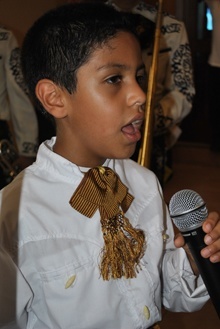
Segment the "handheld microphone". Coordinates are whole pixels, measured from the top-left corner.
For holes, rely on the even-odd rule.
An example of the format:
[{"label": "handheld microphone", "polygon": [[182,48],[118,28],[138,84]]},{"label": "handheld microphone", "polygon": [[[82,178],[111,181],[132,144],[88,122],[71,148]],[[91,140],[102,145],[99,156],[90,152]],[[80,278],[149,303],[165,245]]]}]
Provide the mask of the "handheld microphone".
[{"label": "handheld microphone", "polygon": [[220,319],[220,263],[211,263],[210,260],[202,257],[200,252],[206,245],[204,241],[205,233],[202,228],[202,224],[207,217],[208,213],[205,202],[203,200],[195,191],[186,189],[178,192],[173,195],[170,201],[169,206],[170,215],[175,225],[182,234],[194,258],[196,264],[205,284],[211,300]]}]

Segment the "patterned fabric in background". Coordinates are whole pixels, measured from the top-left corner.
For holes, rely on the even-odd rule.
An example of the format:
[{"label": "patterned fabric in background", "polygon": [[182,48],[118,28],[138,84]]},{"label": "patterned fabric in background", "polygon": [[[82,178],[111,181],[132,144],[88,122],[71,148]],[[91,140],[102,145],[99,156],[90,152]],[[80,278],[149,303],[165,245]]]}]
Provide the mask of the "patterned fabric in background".
[{"label": "patterned fabric in background", "polygon": [[20,59],[20,50],[16,39],[12,32],[0,27],[0,120],[9,122],[10,121],[13,127],[13,131],[17,148],[20,155],[26,156],[35,157],[38,145],[38,124],[35,110],[28,97],[28,93],[21,70]]}]

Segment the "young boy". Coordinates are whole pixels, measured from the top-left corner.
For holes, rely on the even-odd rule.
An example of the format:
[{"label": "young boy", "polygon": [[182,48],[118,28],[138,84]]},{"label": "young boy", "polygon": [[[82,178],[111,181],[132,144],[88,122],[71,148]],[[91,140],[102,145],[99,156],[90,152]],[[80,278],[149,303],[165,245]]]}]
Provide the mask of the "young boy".
[{"label": "young boy", "polygon": [[[191,311],[199,309],[208,299],[208,295],[200,277],[194,274],[184,248],[177,249],[173,242],[174,236],[171,221],[157,179],[153,173],[129,159],[140,136],[140,127],[144,118],[145,95],[141,87],[146,77],[139,44],[125,15],[105,5],[87,4],[67,5],[47,13],[35,23],[26,36],[22,51],[24,72],[31,94],[38,99],[43,111],[47,111],[56,120],[57,136],[41,145],[35,163],[24,171],[1,192],[0,267],[0,318],[1,328],[53,329],[58,328],[126,329],[149,328],[161,318],[161,301],[167,308],[177,311]],[[212,213],[203,225],[211,242],[203,251],[213,261],[219,261],[220,239],[220,228],[218,214]],[[177,237],[176,246],[183,246],[183,237]]]}]

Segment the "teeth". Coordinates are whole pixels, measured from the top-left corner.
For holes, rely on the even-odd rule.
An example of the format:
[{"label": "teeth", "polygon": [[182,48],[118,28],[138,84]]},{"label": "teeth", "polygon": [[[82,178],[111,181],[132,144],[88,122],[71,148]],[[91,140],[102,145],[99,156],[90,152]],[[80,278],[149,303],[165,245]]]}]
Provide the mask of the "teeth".
[{"label": "teeth", "polygon": [[132,124],[134,126],[138,126],[142,124],[142,120],[135,120],[137,121],[133,121]]}]

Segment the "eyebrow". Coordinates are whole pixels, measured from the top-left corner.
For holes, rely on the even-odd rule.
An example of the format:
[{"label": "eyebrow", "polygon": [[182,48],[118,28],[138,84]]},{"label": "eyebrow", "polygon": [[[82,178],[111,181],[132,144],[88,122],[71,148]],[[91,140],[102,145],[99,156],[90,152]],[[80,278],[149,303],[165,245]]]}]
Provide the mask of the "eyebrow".
[{"label": "eyebrow", "polygon": [[[116,63],[111,63],[98,67],[98,71],[103,69],[118,68],[125,70],[129,70],[130,66],[124,64]],[[136,71],[139,71],[143,69],[145,70],[145,66],[143,62],[142,64],[141,64],[138,66]]]}]

